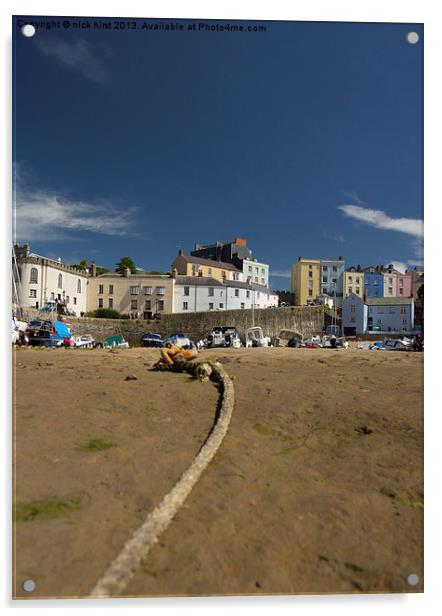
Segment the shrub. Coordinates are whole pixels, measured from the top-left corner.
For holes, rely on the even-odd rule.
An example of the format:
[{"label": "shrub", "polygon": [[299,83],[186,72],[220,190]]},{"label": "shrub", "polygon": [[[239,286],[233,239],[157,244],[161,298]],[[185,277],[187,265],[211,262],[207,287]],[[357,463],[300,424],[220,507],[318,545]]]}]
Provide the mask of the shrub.
[{"label": "shrub", "polygon": [[92,317],[98,318],[119,319],[121,314],[117,311],[109,308],[99,308],[94,311],[90,313]]}]

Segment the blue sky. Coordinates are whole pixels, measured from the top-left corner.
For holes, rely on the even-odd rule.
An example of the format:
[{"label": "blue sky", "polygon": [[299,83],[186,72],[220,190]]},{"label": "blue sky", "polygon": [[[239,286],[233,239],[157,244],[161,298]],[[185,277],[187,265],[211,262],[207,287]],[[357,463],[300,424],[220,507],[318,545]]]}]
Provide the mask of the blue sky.
[{"label": "blue sky", "polygon": [[[34,38],[24,38],[14,26],[14,155],[16,182],[16,238],[30,243],[32,251],[73,263],[85,257],[111,268],[121,256],[130,255],[140,268],[168,270],[180,246],[188,253],[196,242],[230,241],[236,234],[246,238],[255,258],[270,263],[272,288],[289,288],[288,271],[298,256],[316,258],[343,255],[348,265],[398,262],[408,267],[422,265],[423,219],[423,27],[416,24],[346,24],[342,23],[205,21],[209,24],[265,25],[266,32],[198,31],[199,20],[182,20],[184,31],[142,30],[143,20],[137,20],[137,30],[73,29],[73,21],[108,23],[111,19],[71,18],[69,29],[38,29]],[[420,42],[411,46],[405,36],[410,31],[419,32]],[[28,21],[50,21],[55,18],[32,18]],[[147,22],[170,24],[170,19]]]}]

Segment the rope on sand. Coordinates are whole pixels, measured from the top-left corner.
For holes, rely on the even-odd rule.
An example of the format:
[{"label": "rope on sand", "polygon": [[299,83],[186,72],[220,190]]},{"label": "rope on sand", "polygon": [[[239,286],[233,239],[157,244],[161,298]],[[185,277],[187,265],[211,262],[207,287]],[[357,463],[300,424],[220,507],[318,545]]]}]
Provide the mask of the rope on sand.
[{"label": "rope on sand", "polygon": [[222,384],[222,397],[220,409],[216,422],[204,444],[190,466],[183,474],[177,483],[154,510],[150,512],[144,522],[126,543],[120,553],[110,564],[91,592],[90,597],[103,598],[114,596],[122,593],[143,559],[157,542],[159,537],[167,528],[219,448],[228,429],[234,405],[234,389],[232,381],[219,363],[205,364],[212,379]]}]

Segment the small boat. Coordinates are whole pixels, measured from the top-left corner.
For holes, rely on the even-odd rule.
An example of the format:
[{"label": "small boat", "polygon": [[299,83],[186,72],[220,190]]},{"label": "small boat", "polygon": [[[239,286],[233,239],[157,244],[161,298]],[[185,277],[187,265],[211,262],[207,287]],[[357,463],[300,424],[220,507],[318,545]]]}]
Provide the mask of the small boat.
[{"label": "small boat", "polygon": [[413,350],[411,342],[407,337],[402,339],[386,339],[383,344],[383,348],[388,351],[409,351]]},{"label": "small boat", "polygon": [[102,342],[104,348],[129,348],[129,344],[124,338],[122,335],[114,335],[116,336],[111,336],[103,340],[103,344]]},{"label": "small boat", "polygon": [[224,348],[228,347],[235,348],[240,348],[242,345],[240,337],[235,327],[227,326],[215,326],[211,331],[203,342],[202,348],[217,348],[221,347]]},{"label": "small boat", "polygon": [[162,337],[158,334],[149,332],[145,332],[141,337],[140,342],[141,346],[146,347],[152,347],[157,348],[163,346],[163,341]]},{"label": "small boat", "polygon": [[261,327],[251,327],[245,331],[246,345],[247,348],[254,347],[269,347],[271,343],[270,337],[264,336],[263,331]]}]

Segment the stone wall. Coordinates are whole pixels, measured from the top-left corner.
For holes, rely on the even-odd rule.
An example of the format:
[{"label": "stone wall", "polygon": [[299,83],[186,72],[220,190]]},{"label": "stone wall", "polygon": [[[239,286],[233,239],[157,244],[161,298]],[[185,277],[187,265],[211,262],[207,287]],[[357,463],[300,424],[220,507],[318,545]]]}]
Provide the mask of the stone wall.
[{"label": "stone wall", "polygon": [[264,334],[273,337],[278,336],[283,330],[296,332],[307,338],[311,333],[320,332],[330,321],[330,317],[322,307],[306,307],[273,308],[254,310],[254,317],[251,310],[215,311],[184,314],[163,314],[161,321],[122,320],[69,317],[76,335],[91,334],[97,341],[101,341],[108,336],[120,334],[132,345],[138,345],[141,334],[148,331],[166,336],[176,332],[186,333],[195,341],[205,337],[214,326],[235,326],[242,337],[246,329],[254,325],[262,327]]}]

